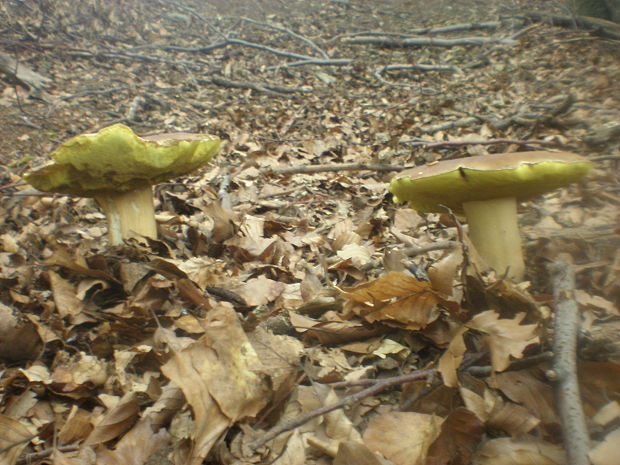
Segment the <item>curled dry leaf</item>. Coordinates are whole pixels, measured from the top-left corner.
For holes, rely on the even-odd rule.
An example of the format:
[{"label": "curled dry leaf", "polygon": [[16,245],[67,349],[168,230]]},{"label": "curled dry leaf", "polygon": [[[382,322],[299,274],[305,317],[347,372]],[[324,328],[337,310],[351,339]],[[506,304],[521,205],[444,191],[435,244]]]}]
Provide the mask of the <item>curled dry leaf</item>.
[{"label": "curled dry leaf", "polygon": [[95,445],[104,443],[113,439],[119,437],[129,429],[137,419],[139,411],[138,401],[136,394],[131,392],[122,397],[117,405],[108,411],[98,423],[86,440],[84,444],[91,445]]},{"label": "curled dry leaf", "polygon": [[185,463],[189,465],[198,465],[202,462],[223,432],[236,421],[245,417],[253,417],[264,407],[270,396],[260,372],[262,366],[243,330],[234,311],[227,306],[222,305],[209,312],[205,325],[205,335],[198,340],[175,352],[173,356],[162,368],[163,373],[183,391],[194,415],[193,444],[191,455]]},{"label": "curled dry leaf", "polygon": [[437,437],[440,432],[442,419],[434,415],[423,414],[411,412],[391,412],[377,416],[371,420],[363,436],[365,444],[374,452],[378,452],[397,465],[419,465],[423,464],[429,447]]},{"label": "curled dry leaf", "polygon": [[508,438],[499,438],[490,440],[484,443],[477,452],[474,462],[477,465],[565,465],[565,454],[561,447],[530,436],[525,436],[518,439]]},{"label": "curled dry leaf", "polygon": [[525,325],[520,324],[525,317],[525,313],[517,314],[514,319],[500,319],[496,312],[490,310],[475,315],[466,325],[468,328],[480,331],[488,335],[485,339],[489,347],[492,365],[494,371],[504,371],[509,365],[511,356],[518,359],[522,357],[525,348],[532,344],[540,342],[537,333],[538,325],[535,324]]},{"label": "curled dry leaf", "polygon": [[615,465],[620,457],[620,428],[617,428],[605,436],[604,440],[597,444],[589,453],[589,457],[592,462],[592,465]]},{"label": "curled dry leaf", "polygon": [[41,351],[43,345],[36,328],[34,324],[27,319],[19,319],[8,306],[0,303],[0,359],[11,360],[9,361],[30,360],[36,358]]},{"label": "curled dry leaf", "polygon": [[424,465],[470,465],[473,454],[479,443],[484,433],[484,426],[474,413],[463,407],[459,407],[454,410],[444,421],[441,426],[440,434],[430,446]]},{"label": "curled dry leaf", "polygon": [[411,330],[418,330],[426,326],[437,318],[439,313],[437,306],[443,299],[433,290],[431,284],[427,282],[420,281],[408,274],[400,272],[390,272],[377,279],[352,288],[339,289],[341,294],[348,300],[345,305],[345,310],[349,310],[361,316],[371,323],[376,321],[397,323]]},{"label": "curled dry leaf", "polygon": [[21,453],[27,445],[35,430],[34,428],[22,422],[8,416],[0,414],[0,462],[4,465],[11,465],[15,464]]}]

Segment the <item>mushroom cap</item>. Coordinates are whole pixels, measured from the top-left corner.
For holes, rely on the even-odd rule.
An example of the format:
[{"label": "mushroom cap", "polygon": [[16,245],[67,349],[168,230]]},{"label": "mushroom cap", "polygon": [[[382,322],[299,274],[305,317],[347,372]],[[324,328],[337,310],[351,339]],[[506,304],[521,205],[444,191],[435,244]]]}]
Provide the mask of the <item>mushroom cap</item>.
[{"label": "mushroom cap", "polygon": [[410,207],[422,212],[444,212],[444,205],[456,213],[463,213],[463,203],[471,201],[482,201],[505,197],[514,197],[519,201],[528,199],[579,180],[591,170],[593,164],[583,157],[569,152],[554,152],[532,151],[487,155],[441,161],[405,170],[392,180],[388,190],[393,194],[395,202],[408,202]]},{"label": "mushroom cap", "polygon": [[208,135],[184,133],[163,134],[141,138],[125,125],[115,124],[92,134],[82,134],[65,141],[52,154],[53,161],[24,175],[24,179],[36,188],[46,192],[57,192],[85,196],[93,196],[106,192],[122,192],[131,190],[146,183],[155,184],[187,173],[209,162],[216,154],[220,145],[220,139]]}]

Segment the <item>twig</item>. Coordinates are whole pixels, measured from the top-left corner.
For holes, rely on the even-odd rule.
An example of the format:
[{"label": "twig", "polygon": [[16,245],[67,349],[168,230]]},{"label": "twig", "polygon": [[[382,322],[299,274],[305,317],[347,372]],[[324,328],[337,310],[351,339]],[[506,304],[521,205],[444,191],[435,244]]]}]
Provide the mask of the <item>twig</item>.
[{"label": "twig", "polygon": [[363,170],[374,171],[401,171],[411,167],[382,164],[351,163],[353,164],[329,164],[307,165],[284,168],[268,169],[267,172],[274,174],[298,174],[307,173],[328,172],[351,171],[359,171]]},{"label": "twig", "polygon": [[324,60],[317,58],[315,59],[312,58],[308,59],[295,62],[282,64],[265,68],[270,71],[274,70],[291,67],[303,66],[307,65],[326,66],[347,66],[354,60],[350,59],[336,59]]},{"label": "twig", "polygon": [[609,154],[611,155],[607,155],[592,157],[589,158],[590,161],[595,161],[595,162],[607,160],[619,160],[620,158],[620,154]]},{"label": "twig", "polygon": [[131,122],[135,122],[136,115],[140,108],[144,103],[144,99],[140,96],[136,96],[131,102],[127,112],[126,117],[127,121]]},{"label": "twig", "polygon": [[16,465],[24,465],[34,463],[35,461],[43,459],[49,456],[56,450],[62,452],[71,452],[79,450],[80,447],[75,445],[66,445],[64,446],[58,446],[53,448],[49,448],[36,452],[30,453],[16,462]]},{"label": "twig", "polygon": [[[270,88],[265,84],[246,81],[229,80],[218,76],[214,76],[211,80],[214,84],[224,87],[231,88],[240,88],[249,89],[275,97],[282,97],[282,88],[278,91],[274,90],[273,86]],[[297,89],[293,90],[289,89],[290,92],[294,92],[298,91]]]},{"label": "twig", "polygon": [[227,39],[227,44],[234,44],[256,49],[264,51],[280,56],[302,60],[312,60],[315,58],[308,56],[294,53],[272,48],[264,45],[246,41],[239,39]]},{"label": "twig", "polygon": [[75,56],[89,58],[97,58],[101,57],[121,59],[135,61],[153,62],[179,66],[188,66],[204,68],[204,65],[198,62],[183,60],[176,61],[163,58],[121,51],[113,52],[103,52],[75,49],[74,49],[63,52],[71,56]]},{"label": "twig", "polygon": [[373,36],[392,37],[404,39],[408,38],[412,38],[416,35],[430,34],[437,34],[480,29],[496,29],[501,26],[501,22],[488,22],[486,23],[470,23],[458,24],[433,28],[424,28],[414,29],[407,33],[393,33],[382,31],[369,31],[346,34],[336,37],[336,39],[354,37],[369,37]]},{"label": "twig", "polygon": [[75,98],[79,98],[92,95],[98,95],[100,96],[123,91],[129,89],[126,87],[113,87],[113,88],[102,90],[89,90],[78,92],[74,94],[64,96],[59,98],[60,101],[67,101]]},{"label": "twig", "polygon": [[314,418],[355,403],[365,398],[379,393],[391,387],[425,378],[437,372],[436,368],[417,371],[404,375],[384,379],[371,386],[356,393],[342,398],[337,402],[319,408],[284,423],[274,428],[253,444],[252,448],[257,449],[266,443],[284,432],[292,430],[304,424]]},{"label": "twig", "polygon": [[549,265],[548,269],[550,273],[555,303],[554,347],[555,359],[550,376],[556,383],[556,400],[562,427],[565,447],[567,451],[568,461],[571,465],[589,465],[588,453],[590,441],[579,391],[577,372],[577,347],[579,324],[579,310],[574,297],[575,289],[575,274],[573,266],[563,261],[557,261]]},{"label": "twig", "polygon": [[[435,376],[439,371],[435,368],[418,370],[408,374],[377,380],[377,382],[365,389],[353,394],[344,397],[335,403],[321,407],[292,419],[274,428],[253,444],[251,448],[256,449],[284,432],[292,430],[319,416],[323,415],[335,410],[349,406],[365,398],[379,393],[391,387]],[[467,354],[461,366],[461,371],[469,369],[472,365],[488,354],[485,352],[477,353]]]},{"label": "twig", "polygon": [[14,79],[30,88],[42,89],[48,86],[52,81],[52,80],[35,72],[7,54],[0,52],[0,72],[6,74]]},{"label": "twig", "polygon": [[459,73],[461,72],[456,66],[436,65],[417,64],[413,65],[407,64],[394,64],[390,65],[386,65],[378,68],[376,72],[382,73],[386,72],[395,71],[402,71],[411,70],[424,71],[455,72]]},{"label": "twig", "polygon": [[503,144],[526,145],[557,146],[560,145],[565,145],[558,142],[541,140],[528,140],[506,139],[476,140],[457,140],[437,142],[417,139],[408,139],[399,141],[399,144],[408,144],[414,146],[422,146],[426,148],[433,148],[461,146],[476,145],[490,145]]},{"label": "twig", "polygon": [[458,241],[445,241],[441,242],[437,242],[425,245],[426,246],[414,246],[408,247],[402,250],[403,253],[409,257],[426,253],[432,251],[439,250],[443,250],[455,248],[458,244]]},{"label": "twig", "polygon": [[408,47],[427,46],[448,47],[469,45],[501,44],[506,45],[514,45],[518,42],[508,38],[480,37],[466,37],[451,39],[430,38],[422,37],[415,37],[403,39],[392,39],[385,37],[360,37],[356,38],[346,39],[343,41],[350,44],[373,44],[391,47]]},{"label": "twig", "polygon": [[232,210],[232,204],[230,198],[229,192],[228,192],[230,185],[230,178],[227,172],[221,176],[221,180],[219,189],[217,195],[222,207],[226,210]]},{"label": "twig", "polygon": [[330,58],[328,54],[314,43],[313,41],[302,36],[287,28],[269,23],[260,22],[246,17],[240,17],[241,20],[249,23],[267,27],[273,29],[286,33],[304,42],[311,48],[318,53],[325,59],[329,60]]}]

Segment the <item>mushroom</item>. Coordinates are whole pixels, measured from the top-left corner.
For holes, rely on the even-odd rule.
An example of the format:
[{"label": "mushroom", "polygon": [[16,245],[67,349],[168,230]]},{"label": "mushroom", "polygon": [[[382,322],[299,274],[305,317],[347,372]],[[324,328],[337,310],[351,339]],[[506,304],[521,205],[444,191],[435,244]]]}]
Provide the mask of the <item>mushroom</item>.
[{"label": "mushroom", "polygon": [[220,145],[220,140],[212,136],[186,133],[163,134],[141,138],[125,125],[115,124],[92,134],[82,134],[63,143],[52,154],[53,161],[24,175],[26,181],[41,191],[64,193],[94,198],[104,212],[108,221],[108,236],[110,245],[119,245],[134,233],[156,239],[157,233],[151,185],[188,173],[209,162],[216,154]]},{"label": "mushroom", "polygon": [[455,213],[465,214],[468,224],[468,234],[475,248],[491,268],[516,280],[522,280],[525,269],[517,216],[517,202],[532,198],[546,192],[579,180],[588,173],[593,166],[587,159],[573,153],[535,151],[487,155],[441,161],[403,171],[392,180],[389,189],[396,202],[407,201],[410,207],[422,212],[445,212],[447,207]]}]

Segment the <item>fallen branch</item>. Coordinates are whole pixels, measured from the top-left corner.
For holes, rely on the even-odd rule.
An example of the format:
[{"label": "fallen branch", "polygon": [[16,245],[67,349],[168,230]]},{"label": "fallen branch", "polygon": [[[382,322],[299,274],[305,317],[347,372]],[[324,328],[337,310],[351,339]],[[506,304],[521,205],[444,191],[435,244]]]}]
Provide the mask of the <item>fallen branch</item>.
[{"label": "fallen branch", "polygon": [[[428,71],[451,72],[461,72],[459,69],[453,66],[429,65],[425,65],[421,64],[417,65],[412,65],[397,64],[393,65],[388,65],[377,68],[372,74],[381,84],[399,87],[413,87],[418,88],[420,84],[398,83],[384,79],[382,75],[386,72],[395,71],[412,70],[428,72]],[[422,90],[426,92],[435,92],[431,89],[422,88]]]},{"label": "fallen branch", "polygon": [[[360,401],[361,400],[384,391],[392,387],[422,379],[427,379],[437,375],[440,371],[435,368],[430,368],[426,370],[419,370],[403,375],[380,379],[370,386],[358,392],[344,397],[337,402],[329,405],[325,405],[281,424],[270,431],[252,445],[252,449],[257,449],[281,434],[287,431],[291,431],[297,428],[313,419]],[[479,353],[477,354],[468,354],[463,362],[459,371],[465,371],[487,354]]]},{"label": "fallen branch", "polygon": [[457,241],[443,241],[439,242],[436,242],[422,246],[412,246],[402,249],[402,252],[406,255],[410,257],[423,254],[431,251],[451,249],[457,247],[458,243]]},{"label": "fallen branch", "polygon": [[344,40],[345,43],[354,44],[372,44],[390,47],[398,47],[402,48],[409,47],[427,46],[448,47],[471,45],[501,44],[504,45],[514,45],[518,42],[509,38],[479,37],[466,37],[451,39],[417,37],[402,39],[396,39],[385,37],[359,37]]},{"label": "fallen branch", "polygon": [[599,36],[615,39],[620,39],[620,24],[609,21],[603,19],[585,16],[559,16],[532,12],[525,15],[525,18],[535,21],[544,22],[553,26],[560,26],[568,28],[578,27],[590,31]]},{"label": "fallen branch", "polygon": [[295,62],[282,64],[265,68],[269,71],[291,67],[303,66],[307,65],[326,66],[347,66],[352,63],[353,59],[331,59],[329,60],[315,59],[311,59],[303,60]]},{"label": "fallen branch", "polygon": [[188,66],[200,68],[204,67],[203,63],[182,60],[176,61],[163,58],[122,51],[112,52],[103,52],[75,49],[73,49],[64,51],[67,55],[85,58],[114,58],[123,60],[153,62],[179,66]]},{"label": "fallen branch", "polygon": [[577,348],[579,325],[579,310],[574,296],[575,290],[575,273],[572,265],[562,261],[558,261],[551,264],[548,268],[550,273],[555,303],[554,348],[555,360],[549,377],[556,383],[556,400],[560,418],[568,460],[571,465],[589,465],[588,453],[590,441],[579,391],[577,371]]},{"label": "fallen branch", "polygon": [[435,28],[424,28],[414,29],[407,33],[394,33],[382,31],[369,31],[346,34],[335,37],[334,39],[362,37],[371,37],[375,36],[399,38],[402,39],[413,38],[417,35],[431,34],[437,34],[475,30],[482,29],[496,29],[500,27],[502,23],[500,22],[487,22],[485,23],[466,23],[447,26],[443,26]]},{"label": "fallen branch", "polygon": [[326,60],[331,60],[328,54],[314,43],[313,41],[302,36],[287,28],[269,23],[260,22],[246,17],[240,17],[241,20],[249,23],[266,27],[286,33],[295,38],[302,41],[319,54]]},{"label": "fallen branch", "polygon": [[267,94],[276,97],[282,97],[284,93],[308,92],[308,89],[288,88],[280,86],[276,86],[264,83],[255,83],[248,81],[242,81],[225,79],[221,77],[215,76],[211,78],[211,82],[222,87],[233,88],[241,88],[254,90],[258,92]]},{"label": "fallen branch", "polygon": [[416,64],[418,65],[400,64],[394,64],[377,68],[377,72],[381,73],[393,71],[413,70],[426,72],[430,71],[449,72],[455,72],[459,73],[461,72],[456,66],[434,65]]},{"label": "fallen branch", "polygon": [[279,425],[266,434],[252,445],[252,449],[257,449],[272,439],[287,431],[291,431],[311,420],[317,417],[358,402],[363,399],[381,392],[391,387],[426,378],[435,374],[437,369],[418,370],[417,371],[404,375],[383,379],[375,384],[354,394],[347,396],[332,404],[324,406],[292,419]]},{"label": "fallen branch", "polygon": [[433,133],[459,127],[468,127],[480,123],[485,122],[497,129],[504,130],[513,125],[528,126],[544,123],[552,121],[558,116],[568,111],[574,103],[575,99],[570,93],[552,102],[545,103],[543,111],[522,112],[502,119],[492,116],[481,115],[469,117],[428,126],[417,127],[416,129],[423,133]]},{"label": "fallen branch", "polygon": [[555,146],[561,146],[566,145],[559,142],[533,139],[534,140],[502,139],[478,140],[457,140],[437,142],[429,140],[411,139],[399,141],[399,144],[406,144],[414,146],[421,146],[430,149],[446,147],[453,147],[473,145],[486,145],[509,144],[519,145],[523,146],[528,145]]},{"label": "fallen branch", "polygon": [[401,171],[411,167],[395,166],[396,165],[378,164],[353,163],[351,164],[331,164],[305,165],[285,168],[267,169],[265,171],[271,174],[304,174],[322,172],[358,171],[366,170],[371,171],[380,171],[384,172],[389,171]]},{"label": "fallen branch", "polygon": [[41,75],[20,63],[7,54],[0,52],[0,71],[8,76],[12,79],[30,88],[40,89],[46,87],[51,81],[51,79]]}]

